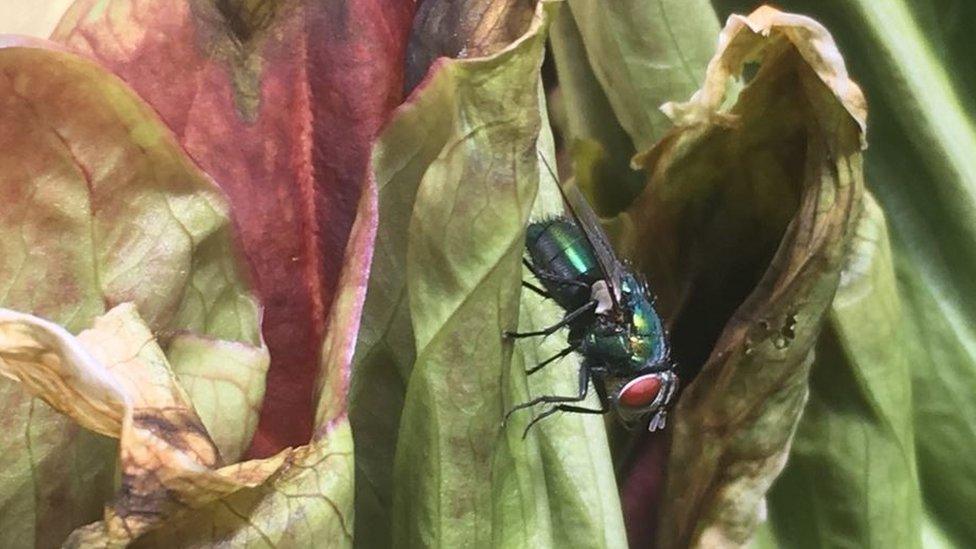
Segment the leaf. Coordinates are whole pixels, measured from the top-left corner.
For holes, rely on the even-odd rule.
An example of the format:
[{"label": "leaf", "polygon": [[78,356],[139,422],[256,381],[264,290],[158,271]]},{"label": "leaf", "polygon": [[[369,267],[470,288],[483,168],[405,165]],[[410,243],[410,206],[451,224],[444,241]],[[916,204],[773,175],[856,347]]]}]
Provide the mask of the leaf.
[{"label": "leaf", "polygon": [[928,519],[923,526],[929,543],[929,532],[939,532],[939,537],[963,548],[976,543],[976,528],[967,511],[976,505],[976,457],[971,450],[976,444],[976,405],[970,389],[976,382],[976,362],[973,352],[976,311],[970,301],[975,289],[970,274],[976,264],[976,226],[972,213],[976,184],[976,132],[970,116],[974,94],[970,24],[975,14],[973,3],[951,0],[943,2],[888,2],[882,8],[870,1],[840,2],[814,2],[791,0],[783,5],[815,15],[832,28],[865,88],[872,107],[871,147],[866,155],[868,182],[886,214],[890,227],[892,255],[905,328],[892,351],[908,357],[912,382],[912,405],[918,472]]},{"label": "leaf", "polygon": [[[617,486],[608,445],[604,419],[600,416],[580,414],[559,414],[535,426],[545,477],[552,535],[552,547],[627,547]],[[571,354],[532,375],[529,381],[530,391],[526,392],[517,373],[512,378],[513,384],[512,393],[522,402],[541,394],[572,395],[578,391],[579,355]],[[553,303],[530,292],[522,292],[518,329],[525,331],[541,330],[558,322],[566,313]],[[516,344],[514,361],[526,369],[555,355],[565,347],[565,339],[558,337],[540,339],[523,339]],[[545,164],[541,164],[538,194],[529,219],[538,219],[565,213],[562,196]],[[539,152],[550,166],[555,166],[552,138],[542,105],[543,122],[538,145]],[[599,402],[594,394],[590,394],[585,405],[592,408],[599,407]],[[509,429],[517,430],[530,419],[525,415],[521,421],[515,420]],[[531,280],[532,274],[523,266],[522,280]]]},{"label": "leaf", "polygon": [[52,38],[92,57],[124,79],[157,110],[190,155],[227,193],[265,312],[263,330],[272,358],[261,421],[251,454],[267,457],[285,446],[305,443],[311,435],[316,404],[314,394],[322,341],[328,331],[327,315],[337,295],[341,263],[367,169],[370,143],[391,109],[401,102],[404,50],[415,3],[368,0],[329,1],[225,0],[139,2],[134,0],[78,0],[65,16]]},{"label": "leaf", "polygon": [[[242,394],[260,400],[267,357],[258,330],[259,310],[238,268],[225,203],[213,183],[188,160],[153,112],[119,81],[90,62],[63,52],[39,47],[39,41],[5,40],[0,53],[0,115],[5,121],[0,133],[0,190],[7,204],[0,217],[0,305],[49,318],[75,332],[117,303],[133,301],[166,349],[177,349],[199,338],[221,343],[206,353],[207,361],[195,366],[195,376],[217,376],[206,364],[222,364],[230,353],[249,377],[234,380]],[[114,446],[64,421],[42,404],[23,398],[21,391],[7,381],[1,381],[3,401],[10,411],[2,429],[17,455],[5,467],[0,490],[2,505],[11,510],[2,514],[0,529],[27,545],[58,543],[76,525],[94,519],[111,489]],[[233,460],[252,434],[257,412],[227,400],[219,417],[206,418],[225,456]],[[175,355],[174,369],[179,375],[186,366]]]},{"label": "leaf", "polygon": [[[806,396],[811,351],[837,286],[842,260],[851,240],[862,204],[861,153],[866,110],[862,93],[850,79],[828,31],[809,18],[761,8],[748,17],[730,17],[701,87],[687,103],[664,105],[678,127],[638,160],[650,174],[649,186],[623,219],[629,226],[622,235],[622,255],[635,258],[661,296],[662,307],[674,317],[672,339],[682,378],[688,381],[700,365],[702,370],[685,389],[676,408],[658,539],[660,547],[743,545],[749,540],[760,517],[764,494],[783,467]],[[730,109],[723,108],[729,83],[751,61],[759,69]]]},{"label": "leaf", "polygon": [[405,90],[409,92],[421,82],[430,67],[438,57],[465,58],[488,56],[502,49],[525,33],[532,20],[536,4],[535,0],[429,0],[420,4],[415,15],[407,50]]},{"label": "leaf", "polygon": [[339,286],[342,290],[334,302],[329,317],[330,330],[324,342],[315,429],[312,440],[306,445],[286,450],[271,458],[255,460],[218,470],[241,477],[246,473],[251,482],[232,492],[225,493],[201,506],[182,510],[170,517],[167,522],[138,540],[139,545],[160,547],[227,545],[310,546],[351,547],[353,528],[353,441],[348,419],[346,399],[352,356],[355,347],[377,228],[377,201],[375,184],[369,179],[359,206],[356,221],[352,229]]},{"label": "leaf", "polygon": [[32,316],[5,310],[0,311],[0,372],[23,383],[26,389],[86,428],[120,440],[123,495],[106,513],[106,537],[109,544],[125,543],[154,525],[160,513],[194,498],[197,481],[220,483],[220,478],[205,478],[201,471],[220,464],[219,453],[168,366],[165,356],[131,304],[122,304],[98,319],[92,328],[81,333],[76,339],[59,326]]},{"label": "leaf", "polygon": [[[504,430],[501,423],[505,410],[528,398],[523,370],[543,349],[520,344],[516,351],[500,337],[503,329],[513,329],[520,314],[525,322],[550,322],[560,313],[529,300],[517,310],[524,228],[535,202],[538,214],[559,204],[558,192],[548,180],[545,199],[536,200],[536,175],[545,170],[536,155],[548,148],[540,104],[539,70],[547,21],[556,5],[548,1],[540,7],[527,34],[488,58],[437,61],[429,76],[397,114],[377,144],[373,164],[380,190],[376,261],[372,269],[353,373],[350,414],[356,435],[357,469],[357,544],[368,548],[395,545],[554,546],[568,539],[578,546],[623,546],[623,538],[612,473],[599,419],[560,418],[523,441],[520,436],[528,418],[520,417]],[[547,390],[577,377],[568,360],[533,390]]]},{"label": "leaf", "polygon": [[69,547],[111,547],[132,544],[161,547],[256,543],[296,546],[326,543],[339,546],[351,546],[352,493],[352,438],[345,412],[345,382],[355,342],[376,225],[375,187],[369,184],[355,224],[341,284],[346,290],[334,304],[332,331],[323,349],[326,384],[322,387],[316,436],[308,445],[284,451],[270,458],[223,466],[216,447],[168,365],[165,355],[131,304],[119,305],[76,338],[57,325],[25,314],[0,309],[0,372],[22,382],[27,389],[87,428],[120,439],[121,488],[102,521],[76,530],[65,544]]},{"label": "leaf", "polygon": [[687,96],[699,87],[702,72],[713,51],[719,28],[714,12],[707,0],[681,1],[664,0],[652,2],[629,0],[614,2],[612,9],[598,2],[569,0],[568,7],[556,21],[552,41],[559,77],[560,98],[564,101],[568,122],[568,139],[578,184],[590,197],[598,211],[608,216],[620,213],[640,192],[645,180],[628,165],[633,154],[650,148],[672,125],[658,108],[663,102]]},{"label": "leaf", "polygon": [[842,273],[840,287],[832,305],[827,326],[818,343],[811,379],[811,395],[796,435],[788,466],[770,494],[770,512],[779,543],[795,547],[817,547],[833,545],[920,547],[922,510],[916,469],[911,407],[904,404],[911,402],[910,357],[893,343],[906,338],[883,213],[871,198],[860,218],[853,247]]}]

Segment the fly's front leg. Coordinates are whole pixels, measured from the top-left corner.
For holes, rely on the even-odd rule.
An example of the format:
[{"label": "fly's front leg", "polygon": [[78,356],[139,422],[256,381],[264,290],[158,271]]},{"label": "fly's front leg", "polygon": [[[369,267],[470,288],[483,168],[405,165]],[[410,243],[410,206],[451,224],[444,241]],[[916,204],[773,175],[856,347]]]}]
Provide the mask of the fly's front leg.
[{"label": "fly's front leg", "polygon": [[595,300],[591,300],[581,307],[565,315],[561,321],[545,329],[531,332],[504,332],[505,336],[511,338],[521,338],[537,336],[546,336],[550,335],[561,328],[567,325],[584,314],[596,308],[598,302]]}]

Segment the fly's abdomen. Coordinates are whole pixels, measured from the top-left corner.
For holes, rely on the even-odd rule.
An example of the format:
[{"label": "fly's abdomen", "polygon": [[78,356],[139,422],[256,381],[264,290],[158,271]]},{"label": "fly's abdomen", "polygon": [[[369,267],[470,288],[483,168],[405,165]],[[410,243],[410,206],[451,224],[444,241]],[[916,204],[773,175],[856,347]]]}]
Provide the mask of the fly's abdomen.
[{"label": "fly's abdomen", "polygon": [[[596,257],[579,227],[574,223],[563,217],[556,217],[551,219],[531,223],[527,229],[526,244],[532,263],[536,270],[545,274],[539,281],[562,307],[569,309],[578,307],[586,303],[590,298],[589,286],[601,277]],[[586,283],[586,287],[557,282],[556,279]]]}]

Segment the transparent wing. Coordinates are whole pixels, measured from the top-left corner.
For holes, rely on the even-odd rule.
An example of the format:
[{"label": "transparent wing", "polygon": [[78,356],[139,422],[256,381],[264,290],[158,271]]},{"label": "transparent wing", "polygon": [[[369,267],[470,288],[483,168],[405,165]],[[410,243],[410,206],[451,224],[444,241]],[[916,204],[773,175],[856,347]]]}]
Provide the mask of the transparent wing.
[{"label": "transparent wing", "polygon": [[599,267],[607,284],[614,309],[620,311],[618,299],[623,271],[623,266],[616,256],[605,235],[598,217],[580,191],[574,186],[568,189],[563,186],[558,176],[544,156],[540,152],[539,157],[554,179],[570,214],[581,229],[590,246],[594,250]]},{"label": "transparent wing", "polygon": [[619,308],[618,298],[623,270],[623,265],[616,257],[614,252],[607,239],[599,219],[582,194],[575,186],[567,188],[560,184],[559,187],[569,212],[578,224],[591,247],[594,251],[602,273],[608,285],[615,308]]}]

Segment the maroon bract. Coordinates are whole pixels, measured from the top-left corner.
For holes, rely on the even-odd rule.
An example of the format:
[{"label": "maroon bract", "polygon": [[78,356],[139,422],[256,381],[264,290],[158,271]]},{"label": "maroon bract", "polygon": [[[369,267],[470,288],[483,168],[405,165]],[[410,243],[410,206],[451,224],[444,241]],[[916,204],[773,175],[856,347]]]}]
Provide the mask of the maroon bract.
[{"label": "maroon bract", "polygon": [[261,421],[250,452],[254,456],[267,455],[285,446],[303,444],[311,435],[315,382],[326,323],[368,161],[370,144],[390,110],[400,102],[405,46],[415,3],[393,0],[352,0],[345,2],[264,3],[248,11],[221,1],[211,3],[171,0],[149,3],[115,0],[107,7],[92,0],[80,0],[68,11],[52,38],[95,58],[126,81],[163,116],[190,155],[209,173],[229,196],[247,259],[265,308],[263,333],[272,357]]}]

